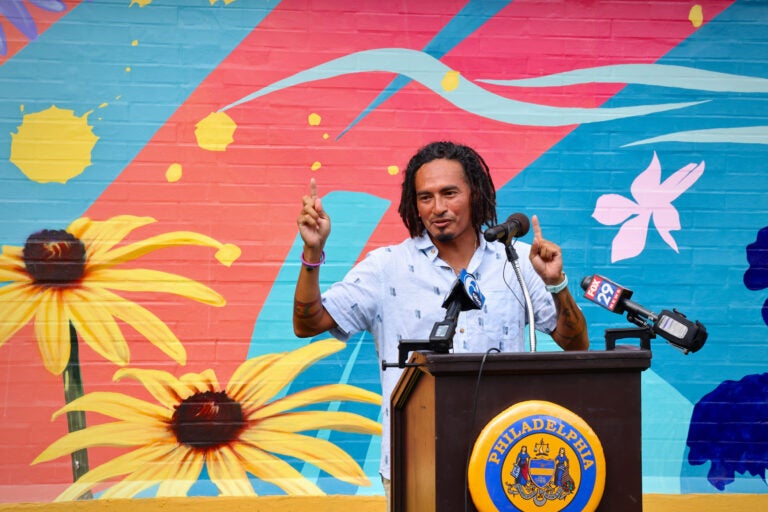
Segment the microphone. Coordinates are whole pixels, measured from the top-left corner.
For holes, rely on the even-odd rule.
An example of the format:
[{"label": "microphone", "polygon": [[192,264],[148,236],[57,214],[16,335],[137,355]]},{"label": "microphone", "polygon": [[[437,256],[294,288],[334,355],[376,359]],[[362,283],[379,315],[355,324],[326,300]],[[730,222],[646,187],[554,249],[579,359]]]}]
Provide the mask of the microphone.
[{"label": "microphone", "polygon": [[434,324],[429,339],[430,344],[434,351],[446,353],[452,346],[453,339],[459,312],[483,308],[485,298],[481,291],[474,275],[462,269],[450,292],[441,306],[447,310],[445,319]]},{"label": "microphone", "polygon": [[653,333],[662,337],[685,354],[698,351],[704,344],[708,335],[705,327],[698,321],[692,322],[675,309],[671,311],[664,309],[658,315],[630,299],[634,292],[602,276],[593,275],[582,278],[581,286],[585,291],[584,297],[606,309],[618,314],[627,313],[627,319],[640,327],[649,327]]},{"label": "microphone", "polygon": [[488,242],[501,241],[507,242],[512,238],[521,237],[527,234],[530,227],[530,223],[528,217],[521,212],[511,214],[504,223],[491,227],[484,232],[484,237]]}]

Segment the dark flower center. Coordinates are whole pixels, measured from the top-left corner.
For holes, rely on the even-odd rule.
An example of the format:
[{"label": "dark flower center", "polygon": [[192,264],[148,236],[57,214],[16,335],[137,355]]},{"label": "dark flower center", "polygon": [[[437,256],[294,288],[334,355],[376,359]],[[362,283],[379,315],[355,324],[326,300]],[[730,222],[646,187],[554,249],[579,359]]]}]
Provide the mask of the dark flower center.
[{"label": "dark flower center", "polygon": [[227,396],[225,392],[217,392],[207,391],[202,393],[198,393],[184,400],[177,406],[171,420],[171,428],[177,439],[181,443],[197,449],[205,450],[228,444],[235,440],[245,426],[241,405]]},{"label": "dark flower center", "polygon": [[63,230],[43,230],[29,236],[22,251],[26,270],[37,284],[52,286],[65,286],[79,281],[84,275],[86,256],[85,244],[71,234]]}]

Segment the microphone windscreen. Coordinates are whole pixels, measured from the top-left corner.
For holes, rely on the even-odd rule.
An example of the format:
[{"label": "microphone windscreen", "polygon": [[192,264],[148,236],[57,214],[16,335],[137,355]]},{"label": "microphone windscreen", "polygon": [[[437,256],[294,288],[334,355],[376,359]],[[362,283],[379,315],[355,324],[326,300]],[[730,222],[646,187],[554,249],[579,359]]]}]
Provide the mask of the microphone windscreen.
[{"label": "microphone windscreen", "polygon": [[518,212],[512,214],[507,220],[507,222],[519,224],[520,228],[517,237],[521,237],[526,235],[530,228],[530,222],[527,216],[522,213]]}]

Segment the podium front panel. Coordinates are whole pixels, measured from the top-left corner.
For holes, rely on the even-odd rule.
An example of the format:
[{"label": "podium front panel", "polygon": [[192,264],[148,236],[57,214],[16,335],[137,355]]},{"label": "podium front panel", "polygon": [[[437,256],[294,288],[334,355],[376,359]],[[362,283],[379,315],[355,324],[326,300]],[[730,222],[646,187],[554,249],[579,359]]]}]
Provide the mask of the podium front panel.
[{"label": "podium front panel", "polygon": [[642,510],[641,410],[640,373],[650,366],[650,351],[619,347],[613,351],[555,352],[489,354],[485,360],[475,403],[475,395],[483,354],[447,354],[415,353],[411,359],[416,366],[407,368],[392,395],[392,490],[394,510],[419,512],[476,510],[466,487],[466,470],[469,454],[478,435],[487,423],[513,404],[530,400],[540,400],[557,404],[575,413],[589,424],[602,444],[606,465],[605,488],[597,510],[631,512]]}]

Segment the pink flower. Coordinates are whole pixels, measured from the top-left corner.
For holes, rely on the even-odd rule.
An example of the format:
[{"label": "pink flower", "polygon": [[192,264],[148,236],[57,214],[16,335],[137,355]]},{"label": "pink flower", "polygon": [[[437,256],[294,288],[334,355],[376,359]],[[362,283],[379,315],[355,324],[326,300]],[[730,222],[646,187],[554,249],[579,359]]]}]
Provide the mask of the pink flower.
[{"label": "pink flower", "polygon": [[612,243],[611,262],[638,256],[644,248],[651,217],[657,231],[665,242],[678,253],[678,247],[670,232],[681,229],[678,212],[671,203],[698,180],[705,170],[704,160],[698,164],[690,163],[677,171],[661,183],[661,168],[655,151],[652,160],[646,169],[638,175],[631,185],[631,194],[635,201],[616,194],[606,194],[598,198],[595,209],[592,215],[600,224],[609,225],[623,224]]}]

